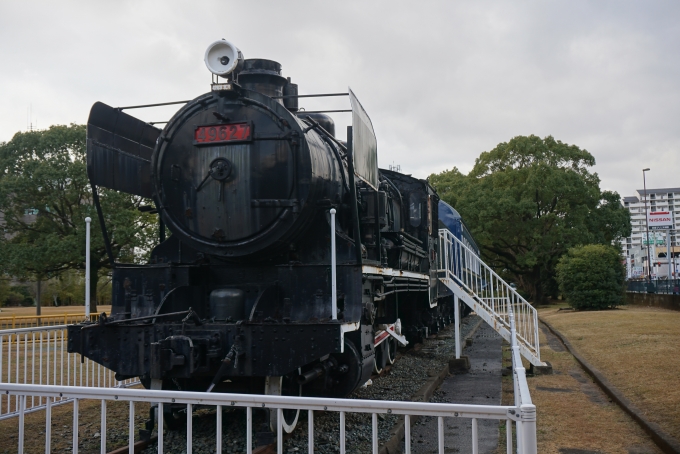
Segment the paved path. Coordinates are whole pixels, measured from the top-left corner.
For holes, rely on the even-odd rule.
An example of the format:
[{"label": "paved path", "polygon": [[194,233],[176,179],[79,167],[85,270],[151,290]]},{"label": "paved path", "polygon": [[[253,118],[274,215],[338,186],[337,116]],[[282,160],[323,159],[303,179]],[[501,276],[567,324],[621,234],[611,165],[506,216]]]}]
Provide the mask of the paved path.
[{"label": "paved path", "polygon": [[[464,352],[470,358],[471,368],[469,373],[449,376],[435,394],[433,401],[452,403],[487,405],[501,405],[502,340],[501,336],[483,322],[474,335],[472,346],[466,348]],[[445,428],[445,453],[472,453],[471,440],[471,419],[462,419],[446,418],[444,422]],[[412,452],[416,454],[437,453],[437,418],[427,417],[420,420],[412,429]],[[478,420],[479,454],[495,452],[498,442],[499,431],[497,421],[489,420]]]}]

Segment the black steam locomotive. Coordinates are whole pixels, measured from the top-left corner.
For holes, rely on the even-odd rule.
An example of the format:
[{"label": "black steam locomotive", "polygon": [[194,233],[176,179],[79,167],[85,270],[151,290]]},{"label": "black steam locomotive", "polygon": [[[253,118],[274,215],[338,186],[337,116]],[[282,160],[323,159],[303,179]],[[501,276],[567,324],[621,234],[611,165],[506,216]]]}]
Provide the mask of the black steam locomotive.
[{"label": "black steam locomotive", "polygon": [[[237,48],[222,40],[210,46],[205,61],[214,74],[210,92],[186,103],[162,130],[99,102],[92,107],[87,128],[87,165],[95,202],[108,246],[109,242],[97,194],[97,185],[151,199],[161,220],[160,241],[147,265],[114,264],[112,311],[97,322],[69,326],[67,347],[115,371],[118,380],[138,376],[146,388],[203,391],[329,396],[345,396],[395,358],[396,347],[440,329],[452,319],[452,296],[441,293],[436,272],[439,219],[437,194],[426,181],[377,167],[377,145],[371,121],[351,89],[352,123],[345,142],[336,138],[333,120],[323,113],[299,110],[297,85],[281,75],[281,64],[263,59],[244,60]],[[296,412],[284,412],[284,428],[290,432],[296,423]],[[172,233],[166,240],[165,225]]]}]

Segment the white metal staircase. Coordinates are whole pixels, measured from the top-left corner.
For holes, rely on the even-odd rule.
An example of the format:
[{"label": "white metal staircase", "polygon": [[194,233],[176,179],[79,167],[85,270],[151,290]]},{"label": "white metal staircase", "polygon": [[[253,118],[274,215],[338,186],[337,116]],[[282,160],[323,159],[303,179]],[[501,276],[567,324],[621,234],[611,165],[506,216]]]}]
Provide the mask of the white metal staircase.
[{"label": "white metal staircase", "polygon": [[506,341],[511,342],[510,308],[514,314],[518,344],[521,354],[534,366],[545,366],[540,357],[537,310],[532,306],[486,264],[465,244],[446,229],[439,229],[439,235],[438,276],[440,281],[487,323],[497,331]]}]

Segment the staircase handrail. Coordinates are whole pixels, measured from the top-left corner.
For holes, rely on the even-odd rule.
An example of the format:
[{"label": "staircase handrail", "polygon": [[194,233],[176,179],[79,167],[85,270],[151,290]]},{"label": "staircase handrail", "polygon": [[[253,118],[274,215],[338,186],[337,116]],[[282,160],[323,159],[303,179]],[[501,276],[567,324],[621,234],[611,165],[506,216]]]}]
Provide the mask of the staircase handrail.
[{"label": "staircase handrail", "polygon": [[[516,312],[515,317],[517,337],[540,362],[540,354],[538,334],[538,318],[536,309],[529,303],[480,258],[474,251],[455,236],[447,229],[439,229],[440,243],[438,274],[444,272],[446,278],[451,279],[468,292],[472,298],[492,315],[494,319],[501,323],[508,333],[511,329],[510,312]],[[476,274],[469,273],[465,274],[462,269],[464,260],[468,270],[480,269]],[[455,253],[454,245],[464,253]],[[449,257],[450,251],[454,252],[453,257]],[[509,306],[516,306],[514,311]]]}]

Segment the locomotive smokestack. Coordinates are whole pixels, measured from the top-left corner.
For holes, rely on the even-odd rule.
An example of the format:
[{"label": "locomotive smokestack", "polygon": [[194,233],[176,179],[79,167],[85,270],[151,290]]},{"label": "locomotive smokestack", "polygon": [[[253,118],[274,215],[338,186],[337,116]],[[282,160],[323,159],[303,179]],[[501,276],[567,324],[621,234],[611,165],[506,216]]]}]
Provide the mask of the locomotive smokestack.
[{"label": "locomotive smokestack", "polygon": [[[244,66],[238,77],[238,83],[244,88],[255,91],[270,97],[279,97],[283,95],[283,87],[288,84],[287,79],[281,76],[281,64],[274,61],[263,59],[248,59],[244,61]],[[276,99],[279,103],[283,104],[282,99]]]}]

